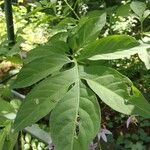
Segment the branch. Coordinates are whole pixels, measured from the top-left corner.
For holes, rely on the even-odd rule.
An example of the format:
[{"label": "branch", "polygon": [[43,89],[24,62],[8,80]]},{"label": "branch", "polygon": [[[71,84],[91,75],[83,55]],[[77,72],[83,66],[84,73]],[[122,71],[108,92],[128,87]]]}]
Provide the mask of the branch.
[{"label": "branch", "polygon": [[79,21],[80,19],[80,18],[74,10],[67,1],[68,0],[64,0],[64,1],[66,4],[74,14]]}]

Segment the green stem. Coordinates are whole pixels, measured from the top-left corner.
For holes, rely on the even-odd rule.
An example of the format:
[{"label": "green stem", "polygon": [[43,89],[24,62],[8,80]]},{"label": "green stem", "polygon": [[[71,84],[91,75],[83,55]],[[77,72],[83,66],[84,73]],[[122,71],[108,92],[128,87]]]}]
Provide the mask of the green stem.
[{"label": "green stem", "polygon": [[74,10],[67,1],[68,0],[64,0],[64,1],[66,4],[74,14],[79,21],[80,18]]}]

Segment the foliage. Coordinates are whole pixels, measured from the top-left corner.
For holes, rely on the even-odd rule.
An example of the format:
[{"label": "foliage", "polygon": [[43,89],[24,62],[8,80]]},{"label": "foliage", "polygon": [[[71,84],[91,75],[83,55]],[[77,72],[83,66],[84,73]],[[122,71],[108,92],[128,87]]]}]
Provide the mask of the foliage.
[{"label": "foliage", "polygon": [[[138,67],[135,71],[144,67],[142,77],[148,81],[145,70],[150,68],[149,45],[147,39],[149,35],[149,29],[144,27],[149,19],[149,11],[146,3],[137,1],[129,1],[121,3],[116,1],[112,2],[108,1],[102,2],[92,1],[82,1],[74,3],[74,1],[54,1],[49,3],[45,0],[26,6],[13,6],[15,22],[15,29],[17,36],[17,43],[8,51],[7,44],[3,43],[1,54],[2,59],[12,60],[15,55],[24,65],[13,84],[12,79],[7,83],[7,77],[1,82],[11,86],[2,86],[1,102],[0,113],[0,124],[2,128],[0,131],[0,149],[13,149],[19,134],[21,130],[28,132],[34,136],[36,130],[36,137],[51,147],[51,140],[47,141],[47,134],[37,126],[27,127],[37,122],[50,116],[49,122],[50,132],[54,145],[57,150],[61,149],[69,150],[78,149],[87,150],[93,140],[97,141],[97,133],[107,127],[113,127],[112,123],[103,125],[103,118],[106,117],[103,113],[103,107],[104,103],[116,111],[128,115],[138,115],[146,118],[150,118],[150,105],[138,89],[134,85],[129,78],[116,71],[118,70],[130,77],[139,86],[133,74],[126,73],[125,69],[132,70],[136,61]],[[125,145],[126,148],[146,148],[142,143],[132,143],[128,141],[122,142],[118,137],[117,141],[118,145]],[[12,98],[12,89],[19,91],[26,91],[27,95],[22,103],[18,100]],[[25,60],[20,60],[20,44],[23,50],[28,50],[35,48],[28,52]],[[34,145],[30,143],[31,138],[28,134],[29,139],[25,137],[25,141],[22,137],[22,142],[27,141],[23,145],[27,148]],[[146,136],[144,140],[149,138],[144,131],[139,129],[139,137]],[[5,34],[4,25],[0,26],[2,33],[3,38]],[[147,90],[150,86],[143,82]],[[99,9],[91,12],[88,10]],[[44,136],[39,136],[42,131]],[[22,44],[22,38],[26,41]],[[44,144],[41,144],[44,150]],[[126,33],[133,36],[125,35]],[[12,78],[8,75],[8,79]],[[2,14],[5,15],[1,9]],[[133,138],[138,137],[134,135]]]},{"label": "foliage", "polygon": [[[98,33],[104,25],[100,28],[97,24],[106,17],[102,13],[99,18],[98,14],[87,20],[88,16],[84,22],[81,20],[76,28],[70,34],[68,43],[56,41],[35,49],[29,52],[26,63],[20,72],[12,88],[21,88],[33,85],[34,84],[41,80],[29,93],[19,109],[14,125],[14,130],[18,131],[31,124],[37,121],[52,111],[50,116],[51,135],[56,148],[59,149],[65,144],[65,149],[86,149],[99,130],[100,114],[99,105],[96,99],[96,95],[105,103],[115,110],[128,115],[138,114],[144,117],[149,117],[150,113],[149,110],[150,106],[138,90],[133,86],[131,81],[116,71],[107,67],[88,64],[82,65],[82,61],[84,64],[88,58],[93,60],[106,59],[115,59],[122,58],[135,53],[138,53],[140,46],[136,40],[128,36],[111,36],[94,41],[96,38]],[[131,54],[130,53],[130,48],[133,49]],[[141,45],[142,49],[144,46],[142,43]],[[116,54],[118,50],[120,55]],[[95,27],[91,27],[94,23]],[[59,50],[56,46],[60,46]],[[63,137],[67,134],[67,138]],[[105,55],[109,55],[106,58]],[[91,30],[89,31],[89,26]],[[38,65],[40,61],[40,66]]]}]

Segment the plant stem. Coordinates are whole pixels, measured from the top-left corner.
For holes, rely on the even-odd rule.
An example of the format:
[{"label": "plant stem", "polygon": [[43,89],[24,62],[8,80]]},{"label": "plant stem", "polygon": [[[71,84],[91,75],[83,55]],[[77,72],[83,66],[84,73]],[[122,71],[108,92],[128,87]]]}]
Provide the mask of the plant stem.
[{"label": "plant stem", "polygon": [[74,14],[79,21],[80,18],[74,10],[67,1],[68,0],[64,0],[64,1],[66,4]]}]

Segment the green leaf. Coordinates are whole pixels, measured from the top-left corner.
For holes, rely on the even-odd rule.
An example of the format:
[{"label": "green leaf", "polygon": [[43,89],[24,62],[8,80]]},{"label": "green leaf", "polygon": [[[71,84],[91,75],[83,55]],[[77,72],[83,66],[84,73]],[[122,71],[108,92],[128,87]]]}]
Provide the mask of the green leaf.
[{"label": "green leaf", "polygon": [[116,12],[116,16],[128,17],[129,16],[131,12],[130,13],[131,8],[130,10],[130,5],[128,4],[124,4],[126,5],[122,5],[117,8]]},{"label": "green leaf", "polygon": [[4,130],[0,130],[0,150],[13,150],[16,143],[18,137],[18,133],[12,134],[11,133],[11,124],[13,124],[9,121],[8,120],[5,126],[6,127],[2,129]]},{"label": "green leaf", "polygon": [[96,40],[96,39],[98,36],[101,30],[104,26],[106,22],[106,14],[104,13],[100,15],[99,14],[96,16],[86,19],[86,21],[79,23],[79,25],[77,27],[77,31],[72,35],[68,38],[69,43],[70,47],[74,50],[79,50],[79,48],[83,47],[83,46],[92,41]]},{"label": "green leaf", "polygon": [[100,116],[99,105],[97,101],[96,97],[93,92],[82,83],[78,83],[78,81],[69,91],[64,97],[57,105],[55,109],[52,111],[51,118],[50,127],[51,125],[51,134],[52,138],[57,150],[63,150],[61,149],[70,150],[87,150],[90,143],[96,135],[99,129],[100,120]]},{"label": "green leaf", "polygon": [[144,12],[143,19],[146,19],[150,14],[150,10],[147,10]]},{"label": "green leaf", "polygon": [[130,5],[131,8],[136,15],[141,19],[142,19],[142,17],[144,13],[144,12],[146,9],[146,4],[144,2],[136,1],[132,1]]},{"label": "green leaf", "polygon": [[111,53],[112,52],[108,53],[99,55],[100,54],[90,57],[89,60],[108,60],[119,59],[123,58],[127,57],[125,58],[130,58],[131,55],[138,54],[139,58],[143,61],[147,69],[150,69],[150,55],[149,51],[150,45],[148,44],[142,44],[140,45],[132,48],[126,49],[128,50],[117,51],[117,50]]},{"label": "green leaf", "polygon": [[46,77],[61,69],[63,66],[64,65],[70,62],[69,58],[63,55],[54,54],[54,55],[49,56],[33,60],[33,61],[25,65],[19,73],[16,80],[15,81],[13,85],[13,88],[19,88],[26,87],[32,85],[37,82]]},{"label": "green leaf", "polygon": [[149,51],[150,45],[148,44],[144,44],[144,43],[139,45],[139,43],[133,38],[129,36],[125,35],[112,35],[114,36],[109,36],[96,41],[91,44],[90,44],[81,50],[79,56],[77,56],[77,59],[80,60],[87,58],[90,60],[109,60],[125,58],[125,57],[130,58],[131,55],[138,54],[141,60],[144,62],[147,69],[150,69],[150,56]]},{"label": "green leaf", "polygon": [[11,120],[15,118],[16,114],[14,109],[9,102],[8,102],[4,100],[3,101],[0,97],[0,116],[3,117],[4,117]]},{"label": "green leaf", "polygon": [[133,112],[131,113],[136,114],[137,114],[146,118],[150,118],[150,103],[148,103],[148,102],[141,93],[136,87],[132,86],[132,88],[133,96],[129,99],[129,103],[134,104],[135,108]]},{"label": "green leaf", "polygon": [[0,130],[0,150],[3,150],[3,147],[7,133],[7,131],[5,127],[3,130]]},{"label": "green leaf", "polygon": [[68,32],[60,32],[56,34],[51,37],[50,40],[52,43],[58,40],[61,41],[62,41],[66,42],[68,37]]},{"label": "green leaf", "polygon": [[16,143],[18,137],[18,133],[14,134],[9,134],[6,139],[4,145],[3,150],[14,150],[14,147]]},{"label": "green leaf", "polygon": [[122,75],[113,69],[107,68],[109,67],[92,66],[90,67],[84,67],[84,70],[82,70],[83,74],[83,77],[87,82],[90,87],[101,99],[101,100],[113,109],[119,112],[129,115],[133,114],[140,115],[147,118],[150,117],[150,105],[144,98],[140,92],[136,90],[133,90],[133,86],[130,80],[126,77]]},{"label": "green leaf", "polygon": [[139,46],[140,50],[138,53],[139,57],[144,63],[147,69],[150,69],[150,44],[146,44],[148,45],[143,46],[145,45],[141,46],[141,49]]},{"label": "green leaf", "polygon": [[47,57],[47,56],[52,57],[50,56],[56,54],[60,54],[64,55],[67,52],[69,51],[69,47],[68,44],[64,43],[66,42],[60,41],[56,41],[54,42],[55,41],[51,42],[45,45],[40,46],[28,52],[27,59],[26,58],[25,63],[28,63],[38,58]]},{"label": "green leaf", "polygon": [[[97,98],[98,97],[109,106],[115,110],[130,115],[140,115],[149,118],[150,116],[150,105],[144,98],[140,92],[135,88],[130,80],[113,69],[105,67],[92,65],[90,66],[79,66],[78,61],[85,59],[89,59],[89,64],[91,60],[112,59],[117,59],[125,57],[128,57],[133,54],[138,53],[148,67],[149,63],[148,51],[149,45],[147,44],[140,44],[132,37],[125,35],[119,35],[111,36],[95,41],[101,29],[104,25],[106,21],[106,13],[96,16],[94,12],[89,18],[83,18],[79,24],[79,26],[73,30],[72,35],[67,39],[70,45],[62,41],[57,41],[56,37],[51,43],[37,48],[29,52],[23,68],[14,84],[14,88],[29,86],[36,83],[26,97],[19,108],[13,127],[16,132],[21,130],[28,126],[29,126],[38,121],[50,113],[50,125],[52,138],[57,150],[87,150],[89,145],[97,134],[100,126],[100,110]],[[39,136],[40,136],[39,132],[34,132]],[[41,138],[47,140],[47,138],[41,136]],[[32,130],[32,128],[26,128],[27,129]],[[73,50],[78,50],[77,52]]]},{"label": "green leaf", "polygon": [[77,22],[77,20],[71,17],[66,17],[62,19],[58,24],[53,27],[53,30],[56,31],[63,31],[67,30],[73,26],[75,26]]},{"label": "green leaf", "polygon": [[17,131],[21,130],[25,127],[30,125],[33,123],[34,123],[46,115],[55,107],[58,102],[64,95],[67,92],[70,85],[75,82],[75,76],[74,67],[73,69],[66,71],[52,77],[51,76],[47,78],[34,87],[31,91],[26,97],[22,104],[21,105],[17,115],[16,119],[14,123],[14,129]]},{"label": "green leaf", "polygon": [[7,123],[8,120],[6,120],[8,119],[2,116],[0,116],[0,127],[5,127]]},{"label": "green leaf", "polygon": [[[113,35],[111,36],[105,37],[95,41],[88,45],[83,48],[80,52],[78,57],[76,58],[81,59],[83,59],[93,57],[90,59],[94,60],[103,59],[111,59],[114,56],[112,55],[115,51],[116,52],[120,52],[120,51],[128,49],[138,45],[140,44],[132,37],[125,35]],[[104,57],[105,55],[106,55],[106,57]],[[108,56],[107,58],[107,55],[110,55]]]}]

